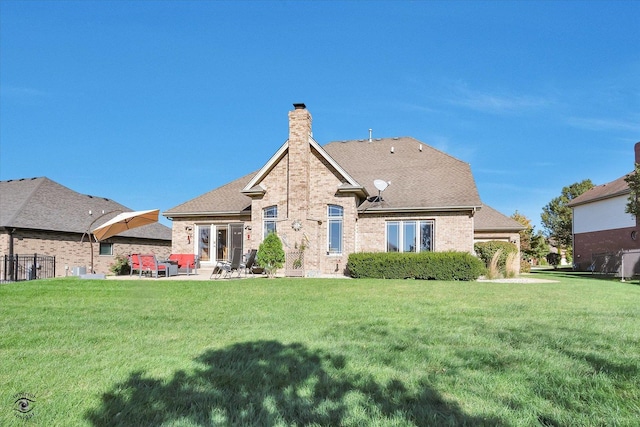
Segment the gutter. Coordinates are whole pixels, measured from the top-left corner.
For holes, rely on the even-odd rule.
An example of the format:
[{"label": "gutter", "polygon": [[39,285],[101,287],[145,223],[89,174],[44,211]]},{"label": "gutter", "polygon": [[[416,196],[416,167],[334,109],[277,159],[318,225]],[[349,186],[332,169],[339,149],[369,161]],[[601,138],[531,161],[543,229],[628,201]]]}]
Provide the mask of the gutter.
[{"label": "gutter", "polygon": [[390,212],[445,212],[462,211],[466,211],[470,210],[475,214],[477,210],[481,208],[481,206],[448,206],[446,207],[431,207],[427,208],[423,207],[415,207],[393,208],[383,208],[369,207],[365,209],[357,209],[361,213],[367,213]]}]

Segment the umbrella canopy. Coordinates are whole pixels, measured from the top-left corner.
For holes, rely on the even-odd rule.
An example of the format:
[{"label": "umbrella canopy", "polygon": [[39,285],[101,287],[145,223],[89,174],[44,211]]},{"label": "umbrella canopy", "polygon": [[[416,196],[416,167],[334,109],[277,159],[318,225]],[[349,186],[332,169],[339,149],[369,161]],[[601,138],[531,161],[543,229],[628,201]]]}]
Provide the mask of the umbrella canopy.
[{"label": "umbrella canopy", "polygon": [[153,210],[126,212],[122,213],[100,226],[91,231],[97,240],[103,240],[109,237],[113,236],[130,229],[157,222],[158,221],[159,209]]}]

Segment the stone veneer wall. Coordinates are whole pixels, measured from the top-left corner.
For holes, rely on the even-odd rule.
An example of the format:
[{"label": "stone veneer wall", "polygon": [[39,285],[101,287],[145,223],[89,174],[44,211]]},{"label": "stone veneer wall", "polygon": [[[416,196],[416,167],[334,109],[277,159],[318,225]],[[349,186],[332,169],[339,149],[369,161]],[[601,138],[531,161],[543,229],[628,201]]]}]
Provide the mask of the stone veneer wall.
[{"label": "stone veneer wall", "polygon": [[[81,243],[82,234],[71,233],[31,230],[18,230],[13,234],[14,242],[14,254],[21,255],[30,255],[36,253],[40,255],[56,256],[56,277],[63,277],[67,275],[71,275],[73,267],[86,267],[88,273],[91,260],[91,249],[87,238]],[[128,255],[132,253],[154,253],[159,258],[168,258],[172,244],[168,241],[115,237],[104,241],[113,243],[113,255],[99,255],[99,243],[93,242],[93,250],[94,270],[98,273],[110,274],[109,267],[114,261],[116,255]],[[2,236],[0,249],[3,255],[8,255],[9,241],[8,233],[4,232]]]}]

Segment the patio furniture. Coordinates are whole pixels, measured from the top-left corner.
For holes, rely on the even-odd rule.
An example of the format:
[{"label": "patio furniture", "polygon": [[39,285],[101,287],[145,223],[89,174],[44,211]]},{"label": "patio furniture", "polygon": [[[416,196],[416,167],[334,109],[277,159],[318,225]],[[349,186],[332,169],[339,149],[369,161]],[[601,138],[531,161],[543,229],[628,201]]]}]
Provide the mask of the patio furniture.
[{"label": "patio furniture", "polygon": [[165,277],[169,277],[171,275],[177,275],[177,266],[173,266],[169,263],[159,261],[154,254],[131,254],[131,274],[134,270],[138,270],[139,277],[142,277],[142,273],[147,273],[153,277],[158,278],[161,272]]},{"label": "patio furniture", "polygon": [[218,262],[214,268],[210,276],[210,280],[215,274],[216,279],[221,277],[223,278],[232,277],[234,271],[240,276],[242,262],[242,255],[241,248],[234,248],[231,262],[226,261]]},{"label": "patio furniture", "polygon": [[244,268],[245,276],[248,272],[252,275],[256,273],[261,274],[264,270],[256,264],[257,250],[254,249],[250,251],[245,264],[240,266]]},{"label": "patio furniture", "polygon": [[188,275],[192,274],[197,274],[197,265],[198,259],[197,255],[193,254],[171,254],[169,257],[169,261],[172,261],[176,263],[178,267],[178,273],[185,273]]}]

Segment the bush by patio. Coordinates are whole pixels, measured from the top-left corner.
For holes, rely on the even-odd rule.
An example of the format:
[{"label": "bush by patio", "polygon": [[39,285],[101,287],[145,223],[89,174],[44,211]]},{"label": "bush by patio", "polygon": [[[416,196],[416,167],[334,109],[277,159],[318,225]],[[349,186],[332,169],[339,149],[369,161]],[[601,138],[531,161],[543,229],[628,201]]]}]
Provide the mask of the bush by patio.
[{"label": "bush by patio", "polygon": [[460,280],[467,281],[476,280],[485,270],[482,261],[467,252],[443,252],[401,253],[354,253],[349,256],[347,267],[352,278],[370,278],[403,279],[410,278],[432,280]]}]

